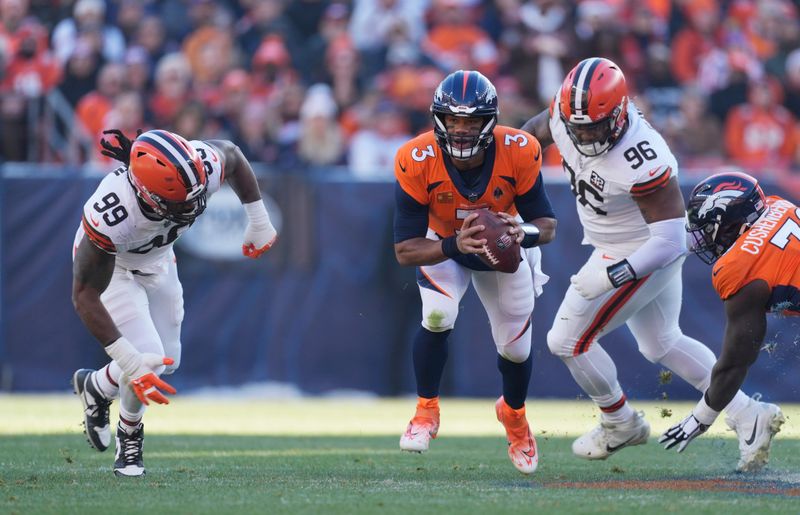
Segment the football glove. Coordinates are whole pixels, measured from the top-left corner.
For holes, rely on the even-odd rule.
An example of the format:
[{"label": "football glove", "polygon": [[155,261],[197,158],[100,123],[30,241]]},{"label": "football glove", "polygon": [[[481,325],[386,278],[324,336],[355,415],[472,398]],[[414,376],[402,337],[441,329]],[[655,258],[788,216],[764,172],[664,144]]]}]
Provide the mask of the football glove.
[{"label": "football glove", "polygon": [[243,255],[250,258],[258,258],[265,252],[270,249],[277,239],[277,232],[272,223],[261,199],[243,205],[249,221],[244,236],[244,241],[242,247]]},{"label": "football glove", "polygon": [[[117,141],[116,145],[112,144],[106,137],[101,138],[102,154],[121,162],[128,167],[130,160],[130,153],[132,145],[132,141],[119,129],[112,129],[108,130],[104,130],[102,134],[108,134],[114,136]],[[137,129],[136,137],[142,134],[142,129]]]},{"label": "football glove", "polygon": [[586,265],[579,270],[577,274],[571,276],[570,281],[575,290],[584,298],[588,300],[592,300],[613,289],[613,286],[605,269],[601,271]]},{"label": "football glove", "polygon": [[106,347],[106,352],[120,367],[125,375],[129,378],[131,387],[136,395],[143,404],[149,405],[148,399],[160,404],[168,404],[169,400],[159,389],[170,394],[175,394],[176,390],[166,382],[160,379],[156,374],[163,371],[163,366],[173,364],[175,360],[153,353],[139,353],[126,338],[121,337]]},{"label": "football glove", "polygon": [[692,411],[693,412],[679,423],[666,430],[659,439],[659,443],[663,443],[665,449],[670,449],[678,445],[677,451],[680,453],[687,447],[692,440],[706,432],[716,419],[719,413],[708,406],[704,396]]}]

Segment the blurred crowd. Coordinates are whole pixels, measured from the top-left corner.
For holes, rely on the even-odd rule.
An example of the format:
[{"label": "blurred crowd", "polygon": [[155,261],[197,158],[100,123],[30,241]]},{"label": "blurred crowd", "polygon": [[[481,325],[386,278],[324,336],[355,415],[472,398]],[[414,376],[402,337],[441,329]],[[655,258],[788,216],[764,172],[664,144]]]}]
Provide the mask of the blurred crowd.
[{"label": "blurred crowd", "polygon": [[[137,128],[166,128],[191,139],[232,138],[250,159],[281,168],[301,170],[344,164],[358,178],[391,177],[395,150],[412,135],[430,129],[429,107],[435,86],[449,71],[478,68],[496,84],[500,102],[500,123],[517,127],[549,104],[565,74],[582,58],[597,55],[615,60],[625,72],[634,102],[666,137],[684,167],[712,167],[726,163],[742,165],[756,175],[797,173],[800,168],[800,1],[772,0],[249,0],[0,0],[0,161],[103,162],[97,142],[103,128],[119,128],[133,136]],[[557,164],[560,158],[552,145],[546,157],[549,164]]]}]

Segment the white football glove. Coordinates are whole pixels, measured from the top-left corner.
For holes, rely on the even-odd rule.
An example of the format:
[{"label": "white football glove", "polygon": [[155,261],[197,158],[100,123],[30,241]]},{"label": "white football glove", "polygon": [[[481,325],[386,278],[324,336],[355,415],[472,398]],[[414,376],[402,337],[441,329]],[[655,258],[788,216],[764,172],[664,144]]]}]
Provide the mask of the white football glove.
[{"label": "white football glove", "polygon": [[105,348],[107,353],[120,367],[129,380],[133,391],[143,404],[149,405],[148,398],[160,404],[169,404],[169,400],[159,389],[174,395],[177,391],[169,384],[156,375],[164,371],[164,365],[172,365],[175,360],[155,353],[139,353],[126,338],[121,337]]},{"label": "white football glove", "polygon": [[591,300],[613,289],[614,288],[605,269],[601,271],[593,267],[586,265],[579,270],[577,274],[571,276],[570,281],[577,292],[585,299]]},{"label": "white football glove", "polygon": [[695,407],[690,415],[679,423],[669,428],[659,439],[659,443],[663,443],[666,450],[678,445],[677,451],[680,453],[687,447],[692,440],[706,432],[716,419],[719,413],[708,406],[704,397]]},{"label": "white football glove", "polygon": [[270,249],[276,240],[277,236],[277,232],[271,222],[268,214],[262,200],[259,200],[242,205],[244,206],[249,222],[244,234],[244,241],[242,247],[243,255],[252,258],[258,258],[265,252]]}]

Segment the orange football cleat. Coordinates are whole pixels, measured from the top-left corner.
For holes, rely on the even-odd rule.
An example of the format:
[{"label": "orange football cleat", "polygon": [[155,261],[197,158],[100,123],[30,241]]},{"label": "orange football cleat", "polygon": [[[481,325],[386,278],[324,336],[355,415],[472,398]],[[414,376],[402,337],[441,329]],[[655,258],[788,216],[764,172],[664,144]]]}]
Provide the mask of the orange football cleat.
[{"label": "orange football cleat", "polygon": [[505,426],[508,442],[508,454],[515,467],[524,474],[531,474],[537,469],[539,457],[536,442],[530,430],[525,414],[525,407],[514,409],[509,406],[501,395],[495,404],[497,419]]},{"label": "orange football cleat", "polygon": [[430,399],[419,397],[415,415],[409,423],[405,433],[401,436],[400,443],[401,450],[421,453],[428,450],[430,440],[437,437],[439,426],[439,410],[438,397]]}]

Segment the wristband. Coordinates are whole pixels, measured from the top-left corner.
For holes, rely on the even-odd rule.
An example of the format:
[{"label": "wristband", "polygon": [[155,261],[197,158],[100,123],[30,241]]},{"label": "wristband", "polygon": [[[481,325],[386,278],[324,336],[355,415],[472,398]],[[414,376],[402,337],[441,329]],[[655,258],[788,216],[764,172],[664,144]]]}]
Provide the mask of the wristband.
[{"label": "wristband", "polygon": [[528,223],[520,224],[520,228],[523,232],[524,236],[522,241],[520,245],[523,248],[529,248],[533,247],[538,243],[540,236],[540,230],[536,225]]},{"label": "wristband", "polygon": [[270,224],[270,220],[269,215],[261,198],[258,200],[248,203],[242,205],[250,222],[255,226]]},{"label": "wristband", "polygon": [[447,257],[452,259],[463,254],[458,248],[456,240],[456,236],[449,236],[441,240],[441,246],[443,254]]},{"label": "wristband", "polygon": [[611,283],[615,288],[619,288],[621,285],[636,279],[636,274],[633,268],[626,259],[607,267],[607,273]]}]

